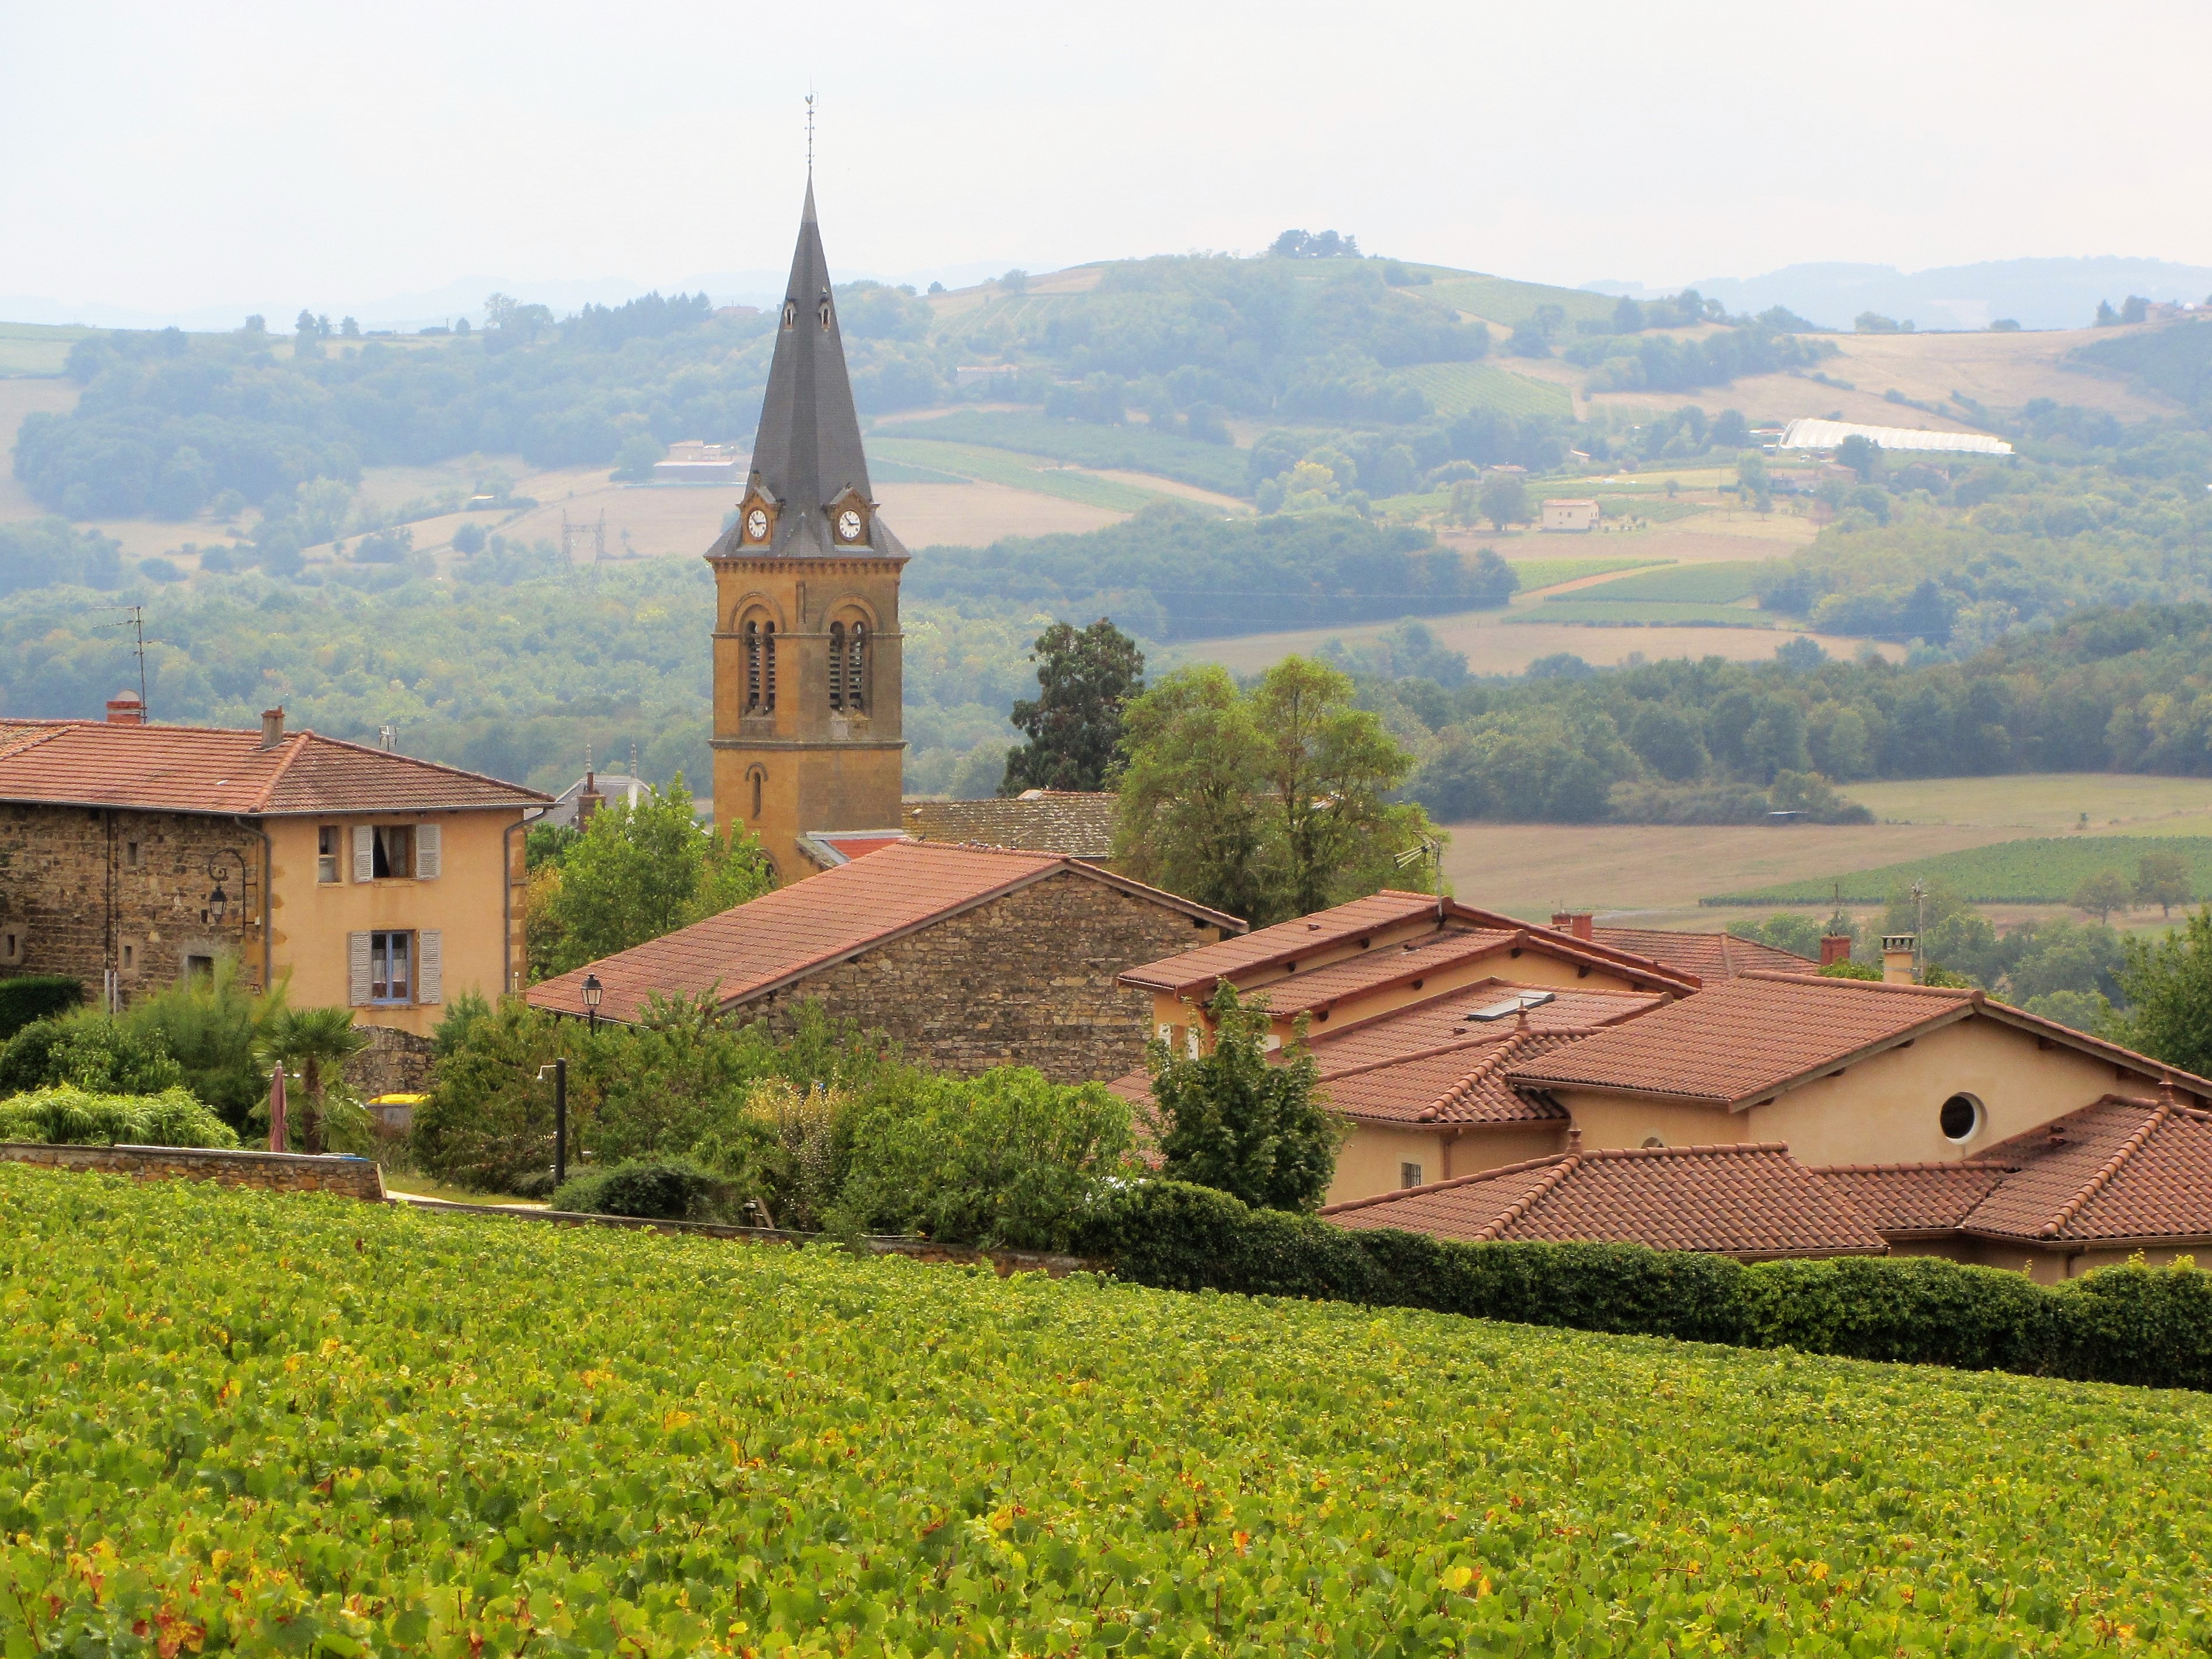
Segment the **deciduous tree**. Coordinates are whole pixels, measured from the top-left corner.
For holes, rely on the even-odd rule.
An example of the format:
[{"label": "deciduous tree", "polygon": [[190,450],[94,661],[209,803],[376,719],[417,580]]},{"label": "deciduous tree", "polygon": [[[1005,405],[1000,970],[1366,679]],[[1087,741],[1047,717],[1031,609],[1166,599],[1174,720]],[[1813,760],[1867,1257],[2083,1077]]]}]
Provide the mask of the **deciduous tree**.
[{"label": "deciduous tree", "polygon": [[1087,791],[1103,790],[1117,758],[1127,704],[1144,691],[1145,659],[1135,641],[1103,617],[1079,631],[1066,622],[1055,623],[1036,640],[1030,656],[1037,666],[1040,696],[1014,703],[1011,720],[1030,740],[1008,750],[1000,794],[1011,797],[1030,788]]},{"label": "deciduous tree", "polygon": [[1206,1008],[1212,1030],[1197,1054],[1155,1041],[1148,1054],[1164,1175],[1231,1194],[1255,1207],[1310,1212],[1319,1207],[1330,1183],[1346,1127],[1323,1103],[1316,1066],[1303,1041],[1304,1027],[1272,1064],[1267,1045],[1272,1022],[1262,1000],[1249,1005],[1224,981]]}]

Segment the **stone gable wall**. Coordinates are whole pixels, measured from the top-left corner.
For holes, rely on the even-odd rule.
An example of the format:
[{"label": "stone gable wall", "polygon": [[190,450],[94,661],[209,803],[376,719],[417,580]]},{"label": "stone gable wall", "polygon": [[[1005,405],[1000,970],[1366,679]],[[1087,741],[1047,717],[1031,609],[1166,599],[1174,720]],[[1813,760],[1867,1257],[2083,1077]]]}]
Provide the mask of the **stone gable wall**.
[{"label": "stone gable wall", "polygon": [[[120,969],[126,1000],[161,990],[184,975],[187,957],[235,953],[245,979],[258,985],[261,965],[262,843],[256,833],[229,819],[195,815],[21,804],[0,805],[0,933],[15,933],[20,945],[15,960],[0,961],[0,973],[69,973],[86,984],[88,1001],[97,1001],[107,968]],[[218,852],[234,854],[249,875],[242,884],[227,862],[222,884],[230,900],[225,920],[218,925],[207,912],[207,897],[217,881],[209,874],[210,859]],[[138,861],[129,862],[128,848],[136,842]]]},{"label": "stone gable wall", "polygon": [[832,1018],[886,1032],[913,1061],[936,1069],[970,1074],[1002,1064],[1026,1065],[1062,1082],[1111,1079],[1141,1066],[1151,1015],[1151,994],[1119,987],[1115,978],[1127,969],[1214,940],[1217,929],[1194,927],[1187,914],[1084,877],[1064,872],[822,970],[786,989],[744,1006],[740,1016],[766,1018],[779,1035],[790,1031],[799,1003],[818,1000]]}]

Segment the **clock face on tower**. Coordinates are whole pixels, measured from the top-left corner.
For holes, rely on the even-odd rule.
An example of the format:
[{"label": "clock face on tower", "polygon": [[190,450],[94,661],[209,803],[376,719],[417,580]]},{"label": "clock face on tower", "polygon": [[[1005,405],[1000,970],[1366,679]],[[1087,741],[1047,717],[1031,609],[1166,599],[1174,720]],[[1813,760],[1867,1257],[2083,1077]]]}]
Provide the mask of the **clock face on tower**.
[{"label": "clock face on tower", "polygon": [[756,507],[748,513],[745,523],[746,539],[757,543],[766,538],[769,525],[768,516],[764,509]]},{"label": "clock face on tower", "polygon": [[839,514],[836,521],[836,528],[840,539],[848,543],[858,542],[860,538],[863,526],[860,514],[854,509],[848,508]]}]

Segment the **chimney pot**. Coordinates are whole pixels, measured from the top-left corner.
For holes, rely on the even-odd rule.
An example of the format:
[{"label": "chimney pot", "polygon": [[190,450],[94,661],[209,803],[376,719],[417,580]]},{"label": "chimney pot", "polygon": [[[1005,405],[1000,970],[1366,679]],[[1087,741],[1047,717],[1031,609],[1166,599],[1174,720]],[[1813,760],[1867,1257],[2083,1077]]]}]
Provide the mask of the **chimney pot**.
[{"label": "chimney pot", "polygon": [[1820,940],[1820,965],[1824,968],[1849,960],[1852,947],[1852,939],[1849,934],[1823,935]]},{"label": "chimney pot", "polygon": [[1882,942],[1883,982],[1896,984],[1913,984],[1918,982],[1916,969],[1917,938],[1914,934],[1883,936]]},{"label": "chimney pot", "polygon": [[108,700],[106,705],[106,723],[120,725],[144,725],[144,708],[142,701],[134,694],[124,693]]},{"label": "chimney pot", "polygon": [[1594,913],[1578,913],[1554,912],[1550,923],[1554,930],[1565,932],[1580,940],[1594,941]]},{"label": "chimney pot", "polygon": [[278,707],[264,711],[261,717],[262,726],[260,747],[264,750],[276,747],[283,741],[285,734],[285,719],[283,708]]}]

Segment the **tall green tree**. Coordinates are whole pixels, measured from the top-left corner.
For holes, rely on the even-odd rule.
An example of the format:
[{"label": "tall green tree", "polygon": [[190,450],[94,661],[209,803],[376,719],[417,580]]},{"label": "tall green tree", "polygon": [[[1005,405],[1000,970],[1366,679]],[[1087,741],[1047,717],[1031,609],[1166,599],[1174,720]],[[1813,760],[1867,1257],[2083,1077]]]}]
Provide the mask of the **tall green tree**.
[{"label": "tall green tree", "polygon": [[559,859],[557,876],[532,918],[550,935],[544,951],[532,953],[547,975],[563,973],[757,897],[774,885],[772,872],[750,831],[723,834],[699,824],[693,799],[679,772],[665,790],[652,790],[635,803],[617,800],[598,809],[583,832]]},{"label": "tall green tree", "polygon": [[1299,1035],[1272,1064],[1267,1046],[1272,1021],[1263,1002],[1243,1003],[1234,988],[1223,981],[1206,1009],[1212,1028],[1210,1042],[1196,1054],[1155,1041],[1148,1056],[1163,1175],[1224,1191],[1256,1207],[1310,1212],[1319,1208],[1330,1183],[1346,1127],[1325,1105],[1316,1063]]},{"label": "tall green tree", "polygon": [[1207,665],[1176,672],[1155,685],[1127,709],[1115,845],[1115,861],[1133,876],[1231,914],[1256,921],[1268,908],[1261,855],[1260,739],[1249,707],[1224,669]]},{"label": "tall green tree", "polygon": [[2118,975],[2128,1012],[2107,1023],[2103,1035],[2161,1060],[2203,1075],[2212,1070],[2212,907],[2205,907],[2186,918],[2181,927],[2153,942],[2131,936],[2121,940],[2125,962]]},{"label": "tall green tree", "polygon": [[1011,719],[1030,740],[1008,750],[1000,795],[1012,796],[1031,788],[1101,791],[1118,757],[1127,706],[1145,690],[1145,660],[1134,640],[1103,617],[1080,631],[1064,621],[1054,623],[1036,639],[1030,656],[1037,665],[1040,696],[1015,702]]},{"label": "tall green tree", "polygon": [[1522,478],[1510,473],[1495,473],[1484,482],[1480,495],[1482,514],[1501,532],[1510,524],[1527,522],[1530,517],[1528,490]]},{"label": "tall green tree", "polygon": [[2179,853],[2154,852],[2142,855],[2134,884],[2134,895],[2142,903],[2159,903],[2163,916],[2170,918],[2172,905],[2187,903],[2193,896],[2187,860]]},{"label": "tall green tree", "polygon": [[1354,707],[1351,678],[1322,662],[1293,657],[1275,665],[1249,695],[1239,692],[1224,671],[1212,665],[1177,671],[1130,706],[1115,854],[1129,873],[1261,925],[1339,903],[1389,884],[1395,854],[1437,830],[1420,807],[1388,799],[1416,764],[1375,714]]}]

